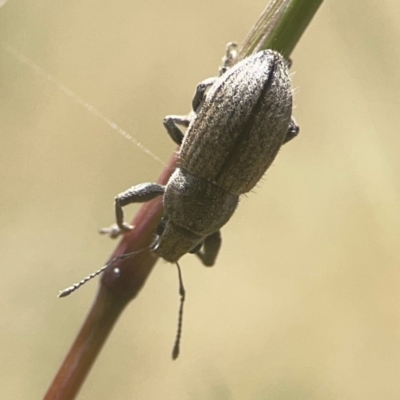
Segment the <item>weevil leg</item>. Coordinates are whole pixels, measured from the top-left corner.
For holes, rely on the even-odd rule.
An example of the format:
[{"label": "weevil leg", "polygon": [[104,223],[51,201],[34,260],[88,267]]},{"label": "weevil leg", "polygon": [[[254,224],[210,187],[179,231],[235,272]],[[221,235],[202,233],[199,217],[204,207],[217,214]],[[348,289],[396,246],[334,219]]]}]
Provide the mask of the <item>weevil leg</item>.
[{"label": "weevil leg", "polygon": [[198,84],[193,98],[192,101],[192,108],[194,112],[198,112],[199,109],[204,99],[205,92],[206,92],[208,88],[214,84],[214,82],[219,78],[217,77],[212,77],[207,79],[206,79]]},{"label": "weevil leg", "polygon": [[226,46],[226,51],[224,56],[222,60],[223,62],[222,66],[219,69],[219,76],[223,75],[223,74],[235,64],[237,60],[237,54],[238,56],[237,49],[238,45],[234,42],[229,42]]},{"label": "weevil leg", "polygon": [[233,42],[229,42],[226,47],[225,55],[222,59],[223,63],[219,69],[219,73],[218,77],[212,77],[205,80],[200,83],[197,87],[192,102],[192,107],[193,111],[198,112],[199,108],[204,100],[204,95],[208,88],[222,75],[229,69],[234,65],[237,59],[237,49],[238,45]]},{"label": "weevil leg", "polygon": [[125,191],[119,194],[115,198],[115,204],[116,224],[115,224],[108,228],[103,228],[98,231],[102,234],[108,234],[112,238],[117,238],[121,234],[130,231],[133,227],[122,220],[124,220],[123,207],[132,203],[141,203],[149,201],[159,196],[164,194],[165,188],[163,185],[152,183],[144,183],[132,187]]},{"label": "weevil leg", "polygon": [[195,94],[192,101],[192,109],[197,113],[204,99],[205,93],[209,87],[213,85],[215,81],[229,69],[234,65],[237,59],[237,44],[233,42],[227,43],[225,55],[222,60],[223,62],[222,66],[219,69],[219,73],[218,77],[212,77],[205,80],[200,83],[196,88]]},{"label": "weevil leg", "polygon": [[220,231],[218,231],[208,236],[204,241],[202,248],[195,253],[200,259],[204,265],[208,267],[213,266],[217,257],[222,241]]},{"label": "weevil leg", "polygon": [[300,130],[299,126],[297,125],[295,120],[294,117],[291,117],[291,119],[287,133],[284,140],[282,144],[285,144],[297,136]]},{"label": "weevil leg", "polygon": [[183,140],[184,135],[178,126],[179,125],[183,126],[187,128],[190,122],[190,116],[178,116],[172,115],[170,116],[166,116],[163,121],[164,127],[166,128],[167,132],[173,141],[180,146]]},{"label": "weevil leg", "polygon": [[[163,124],[169,135],[174,142],[180,146],[182,143],[184,135],[178,125],[180,125],[187,128],[195,114],[193,112],[186,116],[176,116],[174,115],[166,116],[163,121]],[[213,77],[214,78],[209,78],[203,81],[197,86],[192,102],[192,107],[194,112],[198,111],[203,101],[206,90],[214,83],[217,78]]]},{"label": "weevil leg", "polygon": [[[181,145],[184,135],[178,126],[188,127],[193,117],[193,112],[187,116],[177,116],[173,115],[164,117],[163,123],[169,135],[176,144]],[[213,77],[205,80],[198,84],[192,101],[192,108],[195,113],[199,110],[204,99],[204,96],[208,88],[214,84],[218,77]],[[226,53],[223,59],[223,65],[220,69],[219,77],[234,64],[237,58],[236,43],[231,42],[227,44]]]}]

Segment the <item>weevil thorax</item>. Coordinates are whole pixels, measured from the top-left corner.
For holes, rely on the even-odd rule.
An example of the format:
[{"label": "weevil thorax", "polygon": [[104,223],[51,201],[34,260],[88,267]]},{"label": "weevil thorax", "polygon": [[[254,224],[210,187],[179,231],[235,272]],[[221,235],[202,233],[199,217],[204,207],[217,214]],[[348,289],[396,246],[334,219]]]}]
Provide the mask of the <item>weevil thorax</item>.
[{"label": "weevil thorax", "polygon": [[172,175],[166,187],[163,199],[164,209],[164,229],[158,240],[157,246],[154,250],[156,254],[170,262],[174,262],[194,248],[208,236],[220,229],[231,217],[238,203],[238,196],[230,194],[214,184],[193,176],[182,168],[177,168]]}]

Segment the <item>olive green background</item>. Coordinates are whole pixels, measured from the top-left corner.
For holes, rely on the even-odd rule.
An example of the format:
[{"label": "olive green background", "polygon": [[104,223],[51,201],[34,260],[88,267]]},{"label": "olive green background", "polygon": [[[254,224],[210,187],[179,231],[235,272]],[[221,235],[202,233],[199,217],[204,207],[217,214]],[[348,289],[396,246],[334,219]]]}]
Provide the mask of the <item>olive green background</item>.
[{"label": "olive green background", "polygon": [[[399,183],[400,3],[396,0],[377,2],[373,0],[325,1],[292,56],[294,63],[295,115],[302,130],[298,138],[284,147],[257,189],[243,198],[237,212],[223,231],[223,247],[214,269],[204,269],[193,255],[182,258],[187,295],[181,356],[175,363],[170,360],[178,309],[178,285],[175,267],[160,261],[140,296],[124,312],[80,393],[79,399],[341,399],[398,399],[400,395],[400,187]],[[0,397],[4,399],[41,399],[68,349],[95,295],[97,282],[91,282],[68,299],[56,299],[57,292],[101,266],[117,243],[96,234],[97,229],[113,222],[113,196],[133,184],[155,180],[163,166],[69,96],[47,74],[52,75],[165,161],[176,148],[160,123],[165,115],[188,112],[195,83],[216,73],[226,41],[241,41],[265,5],[265,1],[92,1],[11,0],[0,9],[0,272]],[[29,58],[46,71],[25,64],[21,55]],[[130,217],[137,208],[132,205],[126,213]],[[18,59],[9,46],[21,52]]]}]

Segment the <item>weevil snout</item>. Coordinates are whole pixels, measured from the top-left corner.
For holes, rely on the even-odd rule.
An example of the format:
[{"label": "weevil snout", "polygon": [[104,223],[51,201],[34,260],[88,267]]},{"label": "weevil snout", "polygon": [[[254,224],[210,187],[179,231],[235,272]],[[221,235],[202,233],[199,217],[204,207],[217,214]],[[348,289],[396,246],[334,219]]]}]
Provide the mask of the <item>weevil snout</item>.
[{"label": "weevil snout", "polygon": [[193,250],[198,248],[204,240],[205,237],[192,232],[175,224],[165,217],[161,219],[157,229],[157,234],[158,236],[152,249],[154,253],[168,261],[173,263],[179,260],[184,254],[189,253]]}]

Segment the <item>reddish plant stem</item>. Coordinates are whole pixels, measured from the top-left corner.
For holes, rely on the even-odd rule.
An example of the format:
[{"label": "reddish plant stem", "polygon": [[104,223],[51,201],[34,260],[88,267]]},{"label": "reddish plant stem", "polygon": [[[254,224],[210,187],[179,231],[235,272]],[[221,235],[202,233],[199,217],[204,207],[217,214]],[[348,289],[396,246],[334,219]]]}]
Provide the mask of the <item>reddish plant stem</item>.
[{"label": "reddish plant stem", "polygon": [[[131,258],[117,262],[103,274],[97,296],[91,309],[79,333],[45,396],[44,400],[71,400],[75,398],[90,369],[119,316],[125,307],[138,293],[143,286],[157,260],[155,256],[149,250],[137,254]],[[248,56],[260,41],[260,48],[269,48],[281,51],[288,57],[323,0],[276,0],[271,2],[261,16],[261,21],[256,23],[240,52],[240,58]],[[162,214],[162,198],[143,204],[133,221],[134,230],[125,235],[110,258],[145,248],[150,245],[159,220]],[[157,182],[165,185],[176,166],[175,154],[171,159]],[[268,14],[272,10],[283,10],[279,17],[271,20]],[[266,34],[262,26],[269,26],[270,21],[272,25]],[[114,272],[118,267],[118,273]]]},{"label": "reddish plant stem", "polygon": [[[99,290],[91,309],[85,320],[83,325],[48,390],[44,398],[46,400],[70,400],[76,397],[86,377],[119,316],[127,304],[139,293],[156,262],[158,258],[150,251],[146,250],[126,259],[118,261],[105,271],[101,278]],[[161,197],[144,204],[136,215],[132,223],[135,228],[124,236],[109,260],[121,255],[148,247],[152,242],[158,222],[162,215],[162,199]],[[174,154],[161,174],[157,182],[165,185],[176,166],[176,157]]]}]

